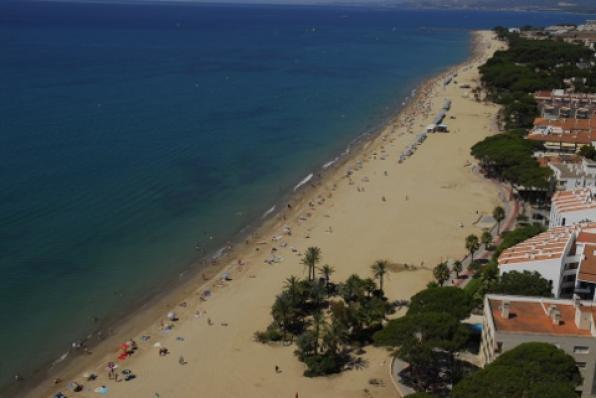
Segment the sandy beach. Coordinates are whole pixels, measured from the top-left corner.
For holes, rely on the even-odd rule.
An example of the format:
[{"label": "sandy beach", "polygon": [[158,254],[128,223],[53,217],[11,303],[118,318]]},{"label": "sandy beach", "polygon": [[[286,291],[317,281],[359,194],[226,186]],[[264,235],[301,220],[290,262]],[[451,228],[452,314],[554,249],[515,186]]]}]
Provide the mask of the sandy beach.
[{"label": "sandy beach", "polygon": [[[306,188],[302,200],[294,203],[225,260],[230,280],[222,281],[221,275],[204,282],[200,275],[180,294],[158,303],[142,318],[127,326],[120,334],[135,339],[140,349],[129,358],[118,363],[119,369],[131,369],[138,377],[128,382],[108,380],[106,363],[117,360],[118,345],[111,339],[58,374],[63,381],[56,385],[47,379],[27,396],[34,397],[52,396],[58,390],[77,397],[100,396],[92,390],[104,384],[108,389],[107,397],[296,397],[398,397],[389,375],[389,353],[369,346],[363,356],[367,366],[324,379],[303,377],[304,365],[293,355],[294,347],[264,345],[254,341],[254,333],[265,328],[270,321],[270,307],[284,280],[292,275],[306,277],[306,270],[300,263],[302,253],[308,246],[319,246],[322,252],[322,264],[331,264],[337,272],[331,278],[339,282],[354,273],[370,277],[370,266],[376,259],[386,259],[395,264],[385,281],[386,296],[393,300],[409,298],[432,280],[432,267],[446,258],[461,258],[465,255],[464,238],[471,233],[479,234],[483,231],[477,222],[499,204],[498,186],[482,177],[477,171],[469,150],[473,144],[496,131],[495,119],[498,108],[495,104],[474,101],[471,89],[459,88],[464,84],[475,88],[479,83],[478,66],[503,45],[489,32],[474,32],[475,55],[465,63],[427,82],[417,90],[417,97],[382,132],[348,157],[346,161]],[[400,154],[432,120],[447,98],[453,101],[445,121],[451,132],[431,134],[405,162],[398,163]],[[168,332],[161,325],[169,311],[175,311],[179,318]],[[75,380],[86,386],[83,392],[68,393],[66,384]],[[83,381],[83,372],[97,372],[97,381]],[[156,342],[169,349],[170,355],[159,357]],[[457,73],[451,84],[444,86],[445,77]],[[200,298],[207,288],[211,293],[204,301]],[[402,264],[415,265],[415,270],[402,268]],[[375,386],[368,382],[373,378],[382,381]],[[184,357],[185,365],[178,364],[180,356]],[[275,373],[276,364],[282,370]]]}]

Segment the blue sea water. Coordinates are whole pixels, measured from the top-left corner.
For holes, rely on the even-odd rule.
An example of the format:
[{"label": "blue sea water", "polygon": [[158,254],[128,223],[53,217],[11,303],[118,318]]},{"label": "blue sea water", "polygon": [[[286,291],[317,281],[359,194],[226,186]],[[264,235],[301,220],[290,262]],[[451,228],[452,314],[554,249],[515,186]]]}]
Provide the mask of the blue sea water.
[{"label": "blue sea water", "polygon": [[581,21],[585,16],[535,13],[500,13],[465,11],[413,11],[350,7],[159,4],[101,4],[7,1],[0,3],[0,325],[0,352],[4,360],[0,361],[0,384],[9,382],[15,373],[27,374],[64,353],[72,341],[93,332],[101,321],[122,313],[195,264],[201,254],[194,246],[214,250],[257,219],[298,181],[345,149],[357,136],[377,126],[400,109],[400,104],[419,81],[469,56],[469,29]]}]

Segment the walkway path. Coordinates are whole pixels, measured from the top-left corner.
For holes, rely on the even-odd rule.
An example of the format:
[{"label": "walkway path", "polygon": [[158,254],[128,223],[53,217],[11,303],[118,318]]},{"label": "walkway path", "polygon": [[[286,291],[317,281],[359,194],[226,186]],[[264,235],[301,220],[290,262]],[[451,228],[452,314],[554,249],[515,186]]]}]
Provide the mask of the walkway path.
[{"label": "walkway path", "polygon": [[[511,188],[502,183],[499,195],[503,203],[506,217],[501,224],[500,232],[511,230],[514,226],[519,212],[520,206],[519,202],[512,197]],[[461,260],[464,272],[460,273],[460,278],[457,278],[453,272],[446,284],[463,288],[470,281],[474,271],[467,270],[471,262],[471,256],[468,254]],[[482,246],[479,251],[475,253],[474,259],[487,259],[492,253]],[[493,236],[494,245],[497,246],[501,241],[501,236],[496,232],[497,225],[495,224],[489,231]]]}]

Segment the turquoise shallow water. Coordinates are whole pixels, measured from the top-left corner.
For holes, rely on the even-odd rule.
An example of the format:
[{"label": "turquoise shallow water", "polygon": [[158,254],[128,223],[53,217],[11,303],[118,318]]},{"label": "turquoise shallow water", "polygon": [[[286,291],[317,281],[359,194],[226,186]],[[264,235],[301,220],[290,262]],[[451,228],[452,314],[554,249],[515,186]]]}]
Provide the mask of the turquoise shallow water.
[{"label": "turquoise shallow water", "polygon": [[90,4],[2,2],[0,8],[0,274],[0,352],[11,361],[0,361],[0,385],[17,372],[25,374],[64,353],[72,341],[96,330],[95,316],[101,321],[124,312],[131,304],[158,291],[164,281],[171,280],[198,260],[197,243],[211,252],[248,224],[255,221],[302,178],[345,149],[354,138],[376,126],[398,110],[403,99],[424,78],[466,58],[469,51],[469,29],[503,25],[541,24],[582,19],[574,15],[430,11],[424,12],[331,7]]}]

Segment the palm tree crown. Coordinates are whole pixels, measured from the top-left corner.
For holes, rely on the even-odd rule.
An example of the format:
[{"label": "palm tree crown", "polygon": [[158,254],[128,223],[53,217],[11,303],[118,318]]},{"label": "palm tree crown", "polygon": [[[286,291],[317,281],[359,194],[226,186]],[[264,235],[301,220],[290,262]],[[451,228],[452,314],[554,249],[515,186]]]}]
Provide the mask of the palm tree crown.
[{"label": "palm tree crown", "polygon": [[466,237],[465,248],[470,252],[471,258],[471,262],[473,262],[474,257],[474,253],[479,249],[480,245],[479,240],[477,236],[473,234],[471,234]]},{"label": "palm tree crown", "polygon": [[316,265],[320,260],[320,248],[316,247],[309,247],[306,251],[302,260],[302,264],[307,267],[309,272],[308,279],[311,281],[315,279],[315,271]]},{"label": "palm tree crown", "polygon": [[327,264],[324,264],[320,269],[320,274],[324,277],[326,284],[329,284],[330,280],[330,276],[335,272],[335,269],[331,266]]},{"label": "palm tree crown", "polygon": [[387,272],[387,268],[389,264],[390,263],[386,260],[377,260],[371,267],[373,274],[375,278],[379,279],[379,283],[380,291],[383,292],[383,284],[384,276]]}]

